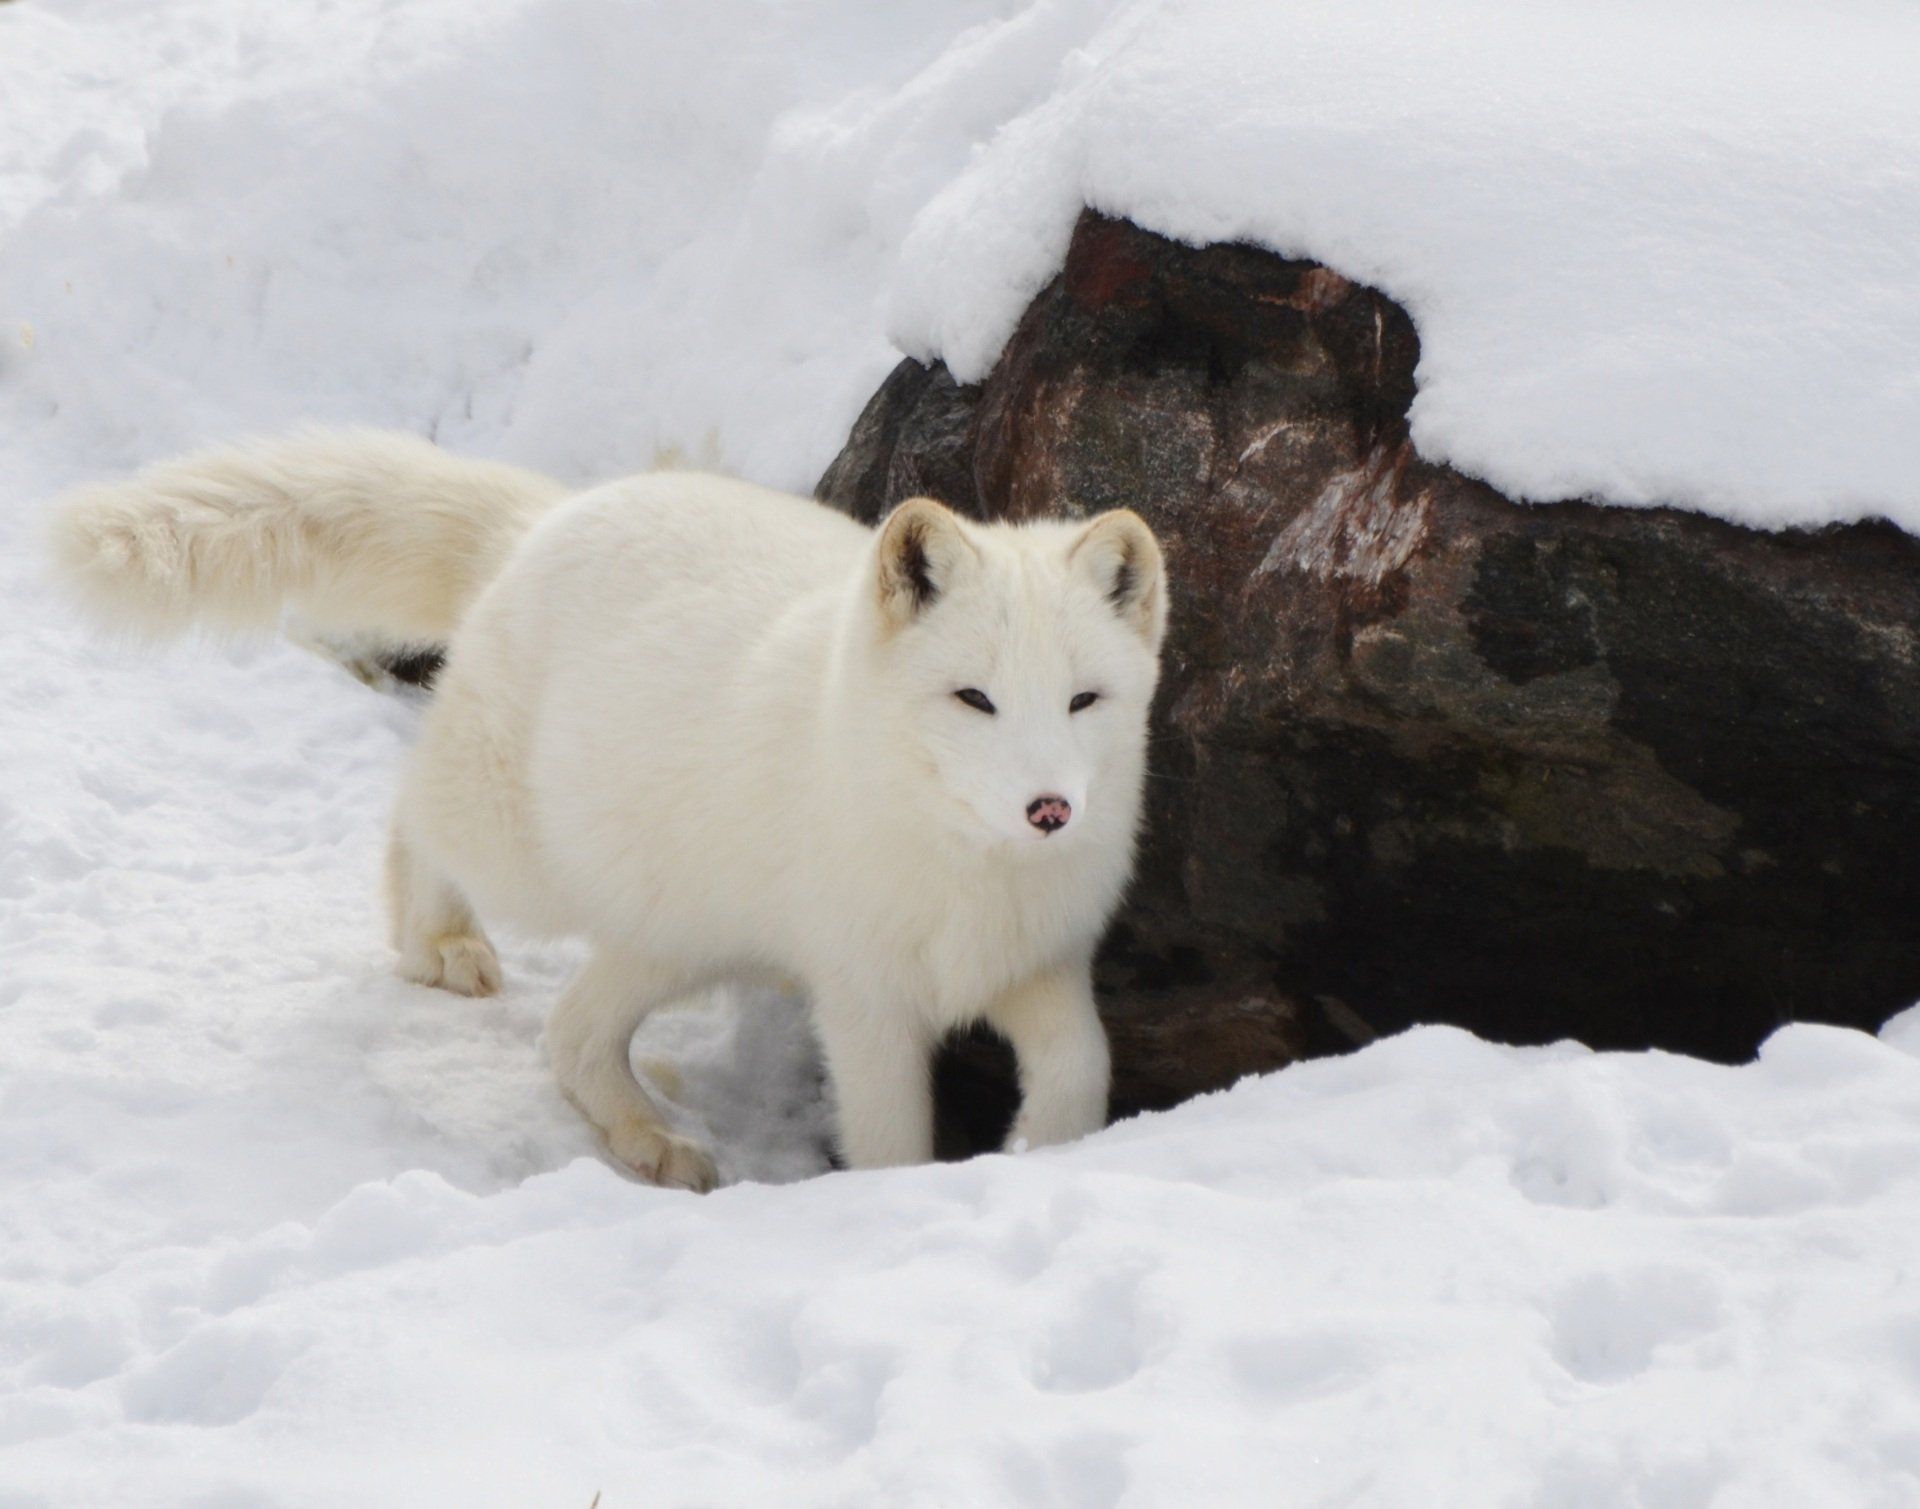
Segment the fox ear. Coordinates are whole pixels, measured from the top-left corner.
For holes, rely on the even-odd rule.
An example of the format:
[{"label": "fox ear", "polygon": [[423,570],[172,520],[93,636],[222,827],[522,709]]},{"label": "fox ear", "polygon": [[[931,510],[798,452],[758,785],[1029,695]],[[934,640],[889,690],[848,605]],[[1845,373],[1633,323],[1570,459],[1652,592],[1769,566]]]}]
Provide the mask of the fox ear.
[{"label": "fox ear", "polygon": [[1102,513],[1086,526],[1069,549],[1069,563],[1091,578],[1122,619],[1134,627],[1153,649],[1158,649],[1164,635],[1167,612],[1167,595],[1163,555],[1157,540],[1145,522],[1131,510],[1121,509]]},{"label": "fox ear", "polygon": [[877,541],[875,578],[882,615],[891,627],[902,626],[926,610],[952,586],[956,574],[977,555],[959,519],[946,507],[930,498],[920,497],[901,502],[884,521]]}]

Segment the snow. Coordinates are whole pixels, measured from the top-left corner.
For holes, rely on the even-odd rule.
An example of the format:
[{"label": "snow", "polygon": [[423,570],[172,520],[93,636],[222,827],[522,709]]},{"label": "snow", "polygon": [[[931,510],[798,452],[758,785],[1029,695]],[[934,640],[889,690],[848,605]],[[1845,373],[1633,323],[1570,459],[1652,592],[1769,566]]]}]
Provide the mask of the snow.
[{"label": "snow", "polygon": [[[980,1503],[1136,1503],[1901,1504],[1920,1492],[1920,1191],[1920,1071],[1908,1055],[1857,1032],[1791,1026],[1752,1067],[1725,1068],[1672,1057],[1497,1048],[1450,1029],[1422,1029],[1339,1061],[1305,1064],[1063,1151],[781,1186],[739,1184],[706,1199],[635,1187],[590,1158],[465,1189],[441,1172],[453,1150],[277,1221],[242,1199],[200,1235],[50,1276],[9,1272],[3,1318],[13,1351],[0,1478],[13,1503],[581,1503]],[[519,1078],[511,1033],[474,1063]],[[524,1085],[535,1137],[563,1144]]]},{"label": "snow", "polygon": [[1529,499],[1685,504],[1763,528],[1883,515],[1920,528],[1920,265],[1919,12],[1882,3],[1584,0],[1307,0],[1194,0],[1193,4],[1124,6],[1066,66],[1052,96],[1008,125],[917,219],[904,246],[891,320],[909,352],[944,355],[962,382],[984,376],[1031,296],[1059,266],[1072,218],[1083,201],[1188,242],[1246,240],[1317,259],[1386,290],[1409,308],[1423,337],[1412,433],[1419,449]]},{"label": "snow", "polygon": [[1871,1035],[1790,1025],[1749,1065],[1495,1045],[1429,1028],[1116,1127],[1076,1147],[889,1174],[827,1174],[820,1069],[792,1000],[696,1001],[649,1024],[635,1053],[732,1182],[707,1199],[639,1187],[604,1163],[542,1064],[540,1022],[577,955],[569,945],[509,943],[507,993],[475,1004],[391,978],[375,886],[384,807],[415,713],[285,644],[132,653],[88,638],[42,578],[35,536],[47,495],[190,444],[312,417],[398,425],[582,479],[676,455],[804,488],[903,345],[978,376],[1058,257],[1082,199],[1192,239],[1245,234],[1381,283],[1415,311],[1423,336],[1419,445],[1537,497],[1671,498],[1768,525],[1884,512],[1916,528],[1916,356],[1914,16],[1901,6],[1438,4],[640,3],[636,0],[12,0],[0,19],[0,1506],[631,1503],[1909,1505],[1920,1484],[1920,1010]]},{"label": "snow", "polygon": [[1242,238],[1322,260],[1403,300],[1423,336],[1413,434],[1420,449],[1528,498],[1680,503],[1767,528],[1882,515],[1920,529],[1920,90],[1920,11],[1879,0],[1560,0],[1184,0],[919,0],[889,5],[718,0],[677,8],[615,0],[313,0],[264,8],[234,0],[24,0],[6,15],[0,214],[18,226],[0,252],[1,414],[25,424],[59,411],[62,451],[94,468],[127,464],[208,436],[309,418],[378,418],[585,478],[678,455],[786,486],[809,486],[900,347],[979,379],[1060,259],[1083,202],[1193,242]]}]

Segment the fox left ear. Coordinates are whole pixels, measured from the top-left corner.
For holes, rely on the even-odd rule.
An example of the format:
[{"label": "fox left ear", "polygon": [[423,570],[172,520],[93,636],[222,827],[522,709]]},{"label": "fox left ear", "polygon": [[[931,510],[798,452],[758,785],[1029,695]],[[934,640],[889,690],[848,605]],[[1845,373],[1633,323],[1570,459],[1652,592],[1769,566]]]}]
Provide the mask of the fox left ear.
[{"label": "fox left ear", "polygon": [[1131,510],[1121,509],[1100,514],[1081,532],[1069,551],[1069,564],[1089,575],[1123,620],[1133,625],[1152,648],[1158,650],[1165,632],[1167,605],[1164,559],[1158,541],[1144,521]]}]

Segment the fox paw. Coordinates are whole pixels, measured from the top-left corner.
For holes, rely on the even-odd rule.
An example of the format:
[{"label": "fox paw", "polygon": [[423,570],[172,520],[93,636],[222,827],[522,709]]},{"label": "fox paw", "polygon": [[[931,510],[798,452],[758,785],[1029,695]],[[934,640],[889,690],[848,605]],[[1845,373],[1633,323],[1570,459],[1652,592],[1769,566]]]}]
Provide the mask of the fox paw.
[{"label": "fox paw", "polygon": [[454,934],[434,938],[402,959],[399,973],[412,982],[472,997],[484,997],[496,994],[502,986],[502,973],[495,950],[485,938],[475,934]]},{"label": "fox paw", "polygon": [[607,1136],[607,1145],[613,1157],[644,1181],[657,1185],[700,1193],[710,1192],[719,1180],[713,1159],[696,1143],[635,1119],[623,1124]]}]

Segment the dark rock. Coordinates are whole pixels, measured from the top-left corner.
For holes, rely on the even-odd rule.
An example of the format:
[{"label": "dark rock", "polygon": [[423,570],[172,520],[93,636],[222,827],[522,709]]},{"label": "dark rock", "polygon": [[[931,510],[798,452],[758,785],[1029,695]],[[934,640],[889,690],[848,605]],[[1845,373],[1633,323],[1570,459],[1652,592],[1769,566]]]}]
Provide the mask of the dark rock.
[{"label": "dark rock", "polygon": [[985,519],[1137,508],[1165,541],[1177,590],[1157,720],[1148,836],[1136,885],[1100,960],[1099,985],[1116,1049],[1116,1107],[1154,1105],[1418,1021],[1450,1021],[1514,1043],[1576,1037],[1596,1047],[1662,1047],[1734,1061],[1791,1018],[1874,1026],[1920,993],[1920,543],[1886,525],[1764,535],[1686,512],[1523,504],[1414,452],[1407,433],[1419,339],[1397,304],[1323,267],[1233,245],[1192,249],[1089,212],[1078,226],[1064,271],[1037,299],[984,385],[960,388],[942,368],[904,362],[877,394],[819,493],[864,520],[921,491]]}]

